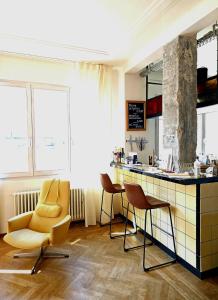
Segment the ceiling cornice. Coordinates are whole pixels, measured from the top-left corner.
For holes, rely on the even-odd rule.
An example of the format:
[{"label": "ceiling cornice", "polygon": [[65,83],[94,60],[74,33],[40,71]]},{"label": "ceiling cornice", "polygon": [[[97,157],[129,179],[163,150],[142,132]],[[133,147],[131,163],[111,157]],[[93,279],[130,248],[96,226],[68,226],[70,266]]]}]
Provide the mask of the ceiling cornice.
[{"label": "ceiling cornice", "polygon": [[[132,36],[137,36],[141,34],[143,34],[143,28],[146,28],[152,20],[156,20],[157,23],[159,18],[161,14],[163,14],[174,6],[180,1],[178,0],[153,0],[150,5],[146,8],[142,14],[135,22],[130,28],[129,32],[128,33]],[[152,26],[151,29],[152,31]]]},{"label": "ceiling cornice", "polygon": [[56,42],[52,41],[47,41],[33,38],[25,37],[9,34],[0,34],[0,40],[2,39],[6,39],[10,41],[16,41],[22,43],[37,44],[37,46],[59,48],[68,49],[66,50],[74,51],[82,53],[89,53],[107,56],[109,55],[108,51],[95,49],[78,46],[74,45],[70,45]]}]

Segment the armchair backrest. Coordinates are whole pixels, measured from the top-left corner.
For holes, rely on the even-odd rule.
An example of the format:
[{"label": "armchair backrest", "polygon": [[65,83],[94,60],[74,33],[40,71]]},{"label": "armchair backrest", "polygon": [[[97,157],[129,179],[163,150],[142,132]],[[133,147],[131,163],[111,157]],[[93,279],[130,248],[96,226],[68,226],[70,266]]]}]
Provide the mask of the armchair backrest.
[{"label": "armchair backrest", "polygon": [[43,183],[40,193],[39,200],[28,227],[33,230],[41,232],[50,232],[52,227],[60,221],[67,215],[69,214],[70,187],[69,181],[48,180]]}]

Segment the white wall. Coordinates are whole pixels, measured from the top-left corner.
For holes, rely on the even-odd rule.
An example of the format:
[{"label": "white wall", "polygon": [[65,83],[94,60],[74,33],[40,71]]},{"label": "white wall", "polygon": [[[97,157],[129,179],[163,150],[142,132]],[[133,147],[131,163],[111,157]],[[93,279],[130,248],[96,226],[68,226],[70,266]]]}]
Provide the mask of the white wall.
[{"label": "white wall", "polygon": [[[133,144],[133,152],[137,152],[138,154],[138,160],[144,163],[148,163],[148,157],[149,155],[153,155],[153,151],[155,148],[155,119],[149,119],[147,120],[146,121],[146,130],[144,131],[126,131],[126,139],[129,139],[130,135],[131,135],[134,140],[136,136],[137,137],[145,137],[148,141],[149,142],[145,145],[145,149],[142,151],[138,150],[136,144]],[[137,74],[126,74],[125,77],[125,99],[128,100],[145,100],[146,94],[146,84],[145,79],[141,77]],[[130,144],[126,143],[125,147],[125,151],[127,155],[131,151]]]},{"label": "white wall", "polygon": [[[45,61],[37,59],[23,58],[12,56],[0,55],[0,80],[13,80],[62,85],[74,88],[73,87],[74,71],[71,63],[65,63]],[[7,220],[14,214],[12,193],[19,191],[32,190],[40,189],[42,182],[48,177],[30,177],[27,178],[0,179],[0,233],[5,233],[7,228]],[[114,70],[112,75],[113,79],[113,98],[123,98],[122,92],[122,88],[119,83],[122,82],[122,78],[120,70]],[[121,131],[122,125],[117,127]],[[87,145],[88,148],[91,145]],[[122,136],[123,130],[121,134]]]}]

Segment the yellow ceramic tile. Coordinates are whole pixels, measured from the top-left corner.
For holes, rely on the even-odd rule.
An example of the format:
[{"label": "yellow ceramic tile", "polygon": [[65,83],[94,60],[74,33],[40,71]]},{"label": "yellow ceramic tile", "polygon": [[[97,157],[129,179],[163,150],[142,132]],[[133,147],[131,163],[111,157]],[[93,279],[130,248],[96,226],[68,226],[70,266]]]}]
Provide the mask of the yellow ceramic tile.
[{"label": "yellow ceramic tile", "polygon": [[212,254],[218,253],[218,239],[214,240],[212,240],[211,243],[212,250],[211,248]]},{"label": "yellow ceramic tile", "polygon": [[167,183],[169,183],[165,180],[160,180],[160,186],[168,188],[166,187],[168,186]]},{"label": "yellow ceramic tile", "polygon": [[186,248],[192,251],[192,252],[196,253],[196,240],[186,235]]},{"label": "yellow ceramic tile", "polygon": [[193,210],[196,210],[196,198],[187,194],[186,195],[186,207]]},{"label": "yellow ceramic tile", "polygon": [[176,188],[176,184],[172,182],[167,182],[167,185],[168,189],[173,190],[177,189]]},{"label": "yellow ceramic tile", "polygon": [[160,235],[161,231],[160,230],[156,228],[154,232],[154,236],[159,242],[160,240]]},{"label": "yellow ceramic tile", "polygon": [[141,186],[144,192],[147,192],[147,183],[143,181],[142,182]]},{"label": "yellow ceramic tile", "polygon": [[147,176],[147,182],[152,183],[153,185],[154,181],[154,178],[149,176]]},{"label": "yellow ceramic tile", "polygon": [[178,243],[176,243],[176,249],[178,256],[179,256],[184,259],[185,259],[185,247],[181,245]]},{"label": "yellow ceramic tile", "polygon": [[160,185],[160,179],[154,178],[154,184],[159,185]]},{"label": "yellow ceramic tile", "polygon": [[153,187],[154,185],[153,184],[148,182],[147,185],[147,189],[148,193],[153,194]]},{"label": "yellow ceramic tile", "polygon": [[160,186],[160,199],[163,201],[167,201],[167,188],[163,187]]},{"label": "yellow ceramic tile", "polygon": [[196,225],[196,212],[192,210],[186,208],[186,221],[194,225]]},{"label": "yellow ceramic tile", "polygon": [[200,196],[201,198],[210,197],[214,197],[218,196],[218,182],[216,182],[214,183],[201,184],[200,187]]},{"label": "yellow ceramic tile", "polygon": [[167,192],[167,199],[171,204],[175,204],[176,198],[176,192],[177,191],[173,190],[168,189]]},{"label": "yellow ceramic tile", "polygon": [[200,237],[200,241],[203,242],[208,241],[212,239],[212,226],[208,225],[210,226],[201,226]]},{"label": "yellow ceramic tile", "polygon": [[142,176],[142,174],[137,174],[138,181],[139,180],[141,180]]},{"label": "yellow ceramic tile", "polygon": [[168,226],[167,222],[165,222],[161,220],[161,228],[167,232],[168,232]]},{"label": "yellow ceramic tile", "polygon": [[141,180],[147,182],[147,176],[146,175],[142,175],[141,179],[143,179]]},{"label": "yellow ceramic tile", "polygon": [[178,204],[184,207],[185,207],[186,201],[186,197],[184,196],[187,196],[183,193],[176,191],[176,206]]},{"label": "yellow ceramic tile", "polygon": [[194,267],[196,267],[196,254],[191,251],[187,249],[186,250],[186,261]]},{"label": "yellow ceramic tile", "polygon": [[213,255],[212,256],[212,268],[216,268],[218,265],[218,253],[217,253]]},{"label": "yellow ceramic tile", "polygon": [[184,246],[185,248],[185,241],[186,243],[185,238],[185,234],[182,232],[177,230],[175,234],[175,236],[176,242]]},{"label": "yellow ceramic tile", "polygon": [[162,244],[167,245],[167,234],[166,234],[162,232],[160,234],[160,240]]},{"label": "yellow ceramic tile", "polygon": [[178,230],[185,233],[185,221],[184,220],[177,217],[175,219],[175,224],[176,230]]},{"label": "yellow ceramic tile", "polygon": [[212,239],[218,239],[218,225],[213,226],[211,227],[211,231]]},{"label": "yellow ceramic tile", "polygon": [[190,223],[186,222],[186,235],[187,235],[195,239],[196,239],[196,226]]},{"label": "yellow ceramic tile", "polygon": [[218,212],[213,212],[215,213],[207,213],[201,214],[201,226],[212,225],[217,225],[218,223]]},{"label": "yellow ceramic tile", "polygon": [[200,252],[201,256],[207,256],[212,254],[212,241],[208,241],[208,242],[201,243],[200,246]]},{"label": "yellow ceramic tile", "polygon": [[185,207],[178,205],[176,205],[175,210],[175,216],[184,220],[185,220],[186,216],[185,211]]},{"label": "yellow ceramic tile", "polygon": [[187,185],[186,188],[186,194],[190,195],[194,197],[196,197],[196,185]]},{"label": "yellow ceramic tile", "polygon": [[169,235],[167,238],[167,246],[170,250],[174,252],[174,247],[173,240]]},{"label": "yellow ceramic tile", "polygon": [[136,181],[136,183],[140,185],[141,186],[142,185],[142,181],[141,180],[137,178]]},{"label": "yellow ceramic tile", "polygon": [[212,268],[212,256],[204,256],[206,257],[201,257],[200,264],[200,270],[201,272],[206,271]]},{"label": "yellow ceramic tile", "polygon": [[160,194],[160,189],[159,185],[154,184],[153,188],[153,192],[155,196],[157,196],[158,199]]},{"label": "yellow ceramic tile", "polygon": [[184,193],[185,193],[185,185],[180,184],[176,184],[176,191],[178,191]]},{"label": "yellow ceramic tile", "polygon": [[168,221],[169,216],[168,209],[164,208],[163,208],[159,211],[161,211],[161,221],[165,222],[166,224]]},{"label": "yellow ceramic tile", "polygon": [[200,202],[201,206],[201,211],[202,213],[207,212],[211,212],[218,211],[218,197],[209,197],[205,198],[202,198]]}]

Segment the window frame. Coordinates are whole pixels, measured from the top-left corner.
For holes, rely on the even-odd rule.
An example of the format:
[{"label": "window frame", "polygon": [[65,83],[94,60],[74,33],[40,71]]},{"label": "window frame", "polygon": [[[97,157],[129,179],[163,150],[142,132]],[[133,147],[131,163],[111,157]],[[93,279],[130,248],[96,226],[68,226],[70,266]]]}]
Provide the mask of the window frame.
[{"label": "window frame", "polygon": [[[0,173],[0,178],[5,179],[9,178],[22,177],[32,177],[50,175],[56,175],[65,172],[70,172],[71,166],[71,142],[70,109],[70,88],[66,86],[53,84],[39,83],[28,82],[24,81],[8,80],[0,80],[0,86],[22,87],[26,89],[27,109],[27,121],[28,155],[27,159],[28,161],[28,172],[16,172]],[[36,171],[35,156],[35,128],[34,105],[34,89],[41,89],[55,91],[62,91],[66,92],[67,100],[67,154],[66,152],[68,163],[66,169],[45,170],[41,171]]]}]

